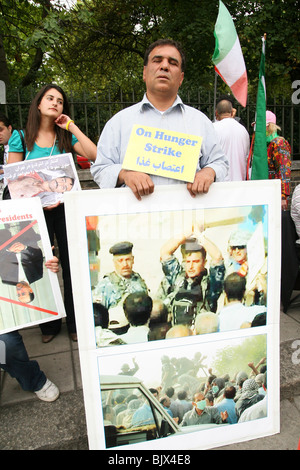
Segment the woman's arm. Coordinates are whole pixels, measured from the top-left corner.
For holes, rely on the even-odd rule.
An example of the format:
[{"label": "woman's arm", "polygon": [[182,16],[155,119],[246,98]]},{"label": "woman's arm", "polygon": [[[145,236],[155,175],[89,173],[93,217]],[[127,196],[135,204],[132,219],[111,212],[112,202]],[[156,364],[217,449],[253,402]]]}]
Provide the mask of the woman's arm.
[{"label": "woman's arm", "polygon": [[9,152],[8,161],[7,163],[10,164],[10,163],[14,163],[18,162],[23,161],[23,153],[21,152]]}]

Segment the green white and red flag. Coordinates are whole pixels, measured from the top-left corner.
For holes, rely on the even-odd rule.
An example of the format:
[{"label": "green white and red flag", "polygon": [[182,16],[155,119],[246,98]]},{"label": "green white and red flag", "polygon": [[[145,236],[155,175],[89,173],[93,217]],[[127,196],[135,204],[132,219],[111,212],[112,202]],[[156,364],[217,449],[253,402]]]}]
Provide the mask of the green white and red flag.
[{"label": "green white and red flag", "polygon": [[219,10],[214,32],[215,40],[215,48],[212,60],[215,66],[215,71],[230,88],[237,101],[244,107],[246,107],[248,86],[247,72],[243,55],[238,36],[233,21],[229,12],[221,0],[219,2]]},{"label": "green white and red flag", "polygon": [[267,151],[266,128],[266,94],[265,71],[265,54],[266,40],[264,36],[262,39],[262,49],[259,73],[259,78],[256,104],[255,127],[253,154],[251,157],[252,159],[251,180],[257,180],[268,179],[268,162]]}]

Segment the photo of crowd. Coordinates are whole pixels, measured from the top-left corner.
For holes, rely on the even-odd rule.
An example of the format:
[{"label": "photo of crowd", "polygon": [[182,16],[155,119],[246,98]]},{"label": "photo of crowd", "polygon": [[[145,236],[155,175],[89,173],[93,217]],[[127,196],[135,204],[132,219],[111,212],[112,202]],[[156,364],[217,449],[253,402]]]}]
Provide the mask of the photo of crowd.
[{"label": "photo of crowd", "polygon": [[[220,341],[210,345],[205,343],[161,350],[151,351],[152,368],[146,369],[147,353],[141,351],[134,355],[123,354],[99,361],[100,387],[103,376],[108,373],[112,384],[119,382],[114,376],[120,377],[120,385],[109,388],[107,384],[101,388],[101,396],[103,412],[103,421],[107,445],[114,440],[114,445],[123,444],[127,434],[132,439],[139,432],[144,432],[145,440],[156,439],[160,433],[155,431],[162,423],[158,424],[153,412],[153,401],[157,400],[175,423],[179,432],[192,432],[204,430],[209,425],[234,425],[268,417],[268,400],[266,342],[266,335],[259,335],[248,338],[239,338],[229,342]],[[155,399],[151,401],[137,386],[135,382],[136,376],[141,380]],[[167,437],[168,433],[160,436]]]}]

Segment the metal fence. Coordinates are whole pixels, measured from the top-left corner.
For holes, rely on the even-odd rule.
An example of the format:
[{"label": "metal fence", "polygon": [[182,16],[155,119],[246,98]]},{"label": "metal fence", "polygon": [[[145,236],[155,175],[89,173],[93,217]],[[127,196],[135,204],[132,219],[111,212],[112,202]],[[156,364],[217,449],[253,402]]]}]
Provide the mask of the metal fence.
[{"label": "metal fence", "polygon": [[[117,92],[97,93],[86,92],[69,94],[69,100],[71,108],[71,116],[84,133],[85,132],[96,144],[106,122],[117,112],[141,100],[144,90],[128,92],[118,90]],[[281,134],[290,142],[292,149],[292,156],[293,160],[300,160],[300,105],[293,104],[291,100],[283,99],[268,100],[267,108],[274,112],[277,117],[277,123],[281,128]],[[0,105],[0,112],[4,112],[9,116],[14,128],[24,128],[26,123],[27,115],[31,100],[36,92],[26,93],[26,98],[17,90],[8,96],[6,105]],[[200,110],[212,120],[214,117],[214,93],[198,90],[193,92],[187,91],[180,94],[183,102]],[[249,99],[246,107],[237,106],[237,116],[239,116],[246,127],[251,136],[253,131],[251,124],[255,118],[256,102]]]}]

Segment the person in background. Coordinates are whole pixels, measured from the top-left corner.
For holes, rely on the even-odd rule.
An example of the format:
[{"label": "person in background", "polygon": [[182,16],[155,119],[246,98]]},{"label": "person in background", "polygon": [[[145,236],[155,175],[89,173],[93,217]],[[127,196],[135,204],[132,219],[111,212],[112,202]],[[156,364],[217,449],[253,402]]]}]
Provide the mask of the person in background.
[{"label": "person in background", "polygon": [[[70,112],[67,96],[61,87],[55,84],[50,84],[43,87],[36,95],[32,102],[29,110],[25,134],[25,160],[31,160],[71,152],[82,155],[89,159],[94,161],[96,157],[96,145],[83,133],[69,116]],[[71,340],[77,341],[75,318],[70,270],[66,226],[64,204],[60,203],[44,208],[44,212],[51,244],[54,245],[54,240],[56,236],[64,283],[64,300],[67,317],[66,321]],[[23,147],[21,137],[18,132],[14,131],[9,141],[9,151],[8,164],[23,161]],[[45,343],[51,341],[60,330],[61,326],[61,319],[41,325],[42,339]]]},{"label": "person in background", "polygon": [[231,101],[228,99],[223,99],[217,103],[216,110],[216,120],[213,124],[219,140],[220,145],[228,159],[229,163],[228,180],[231,181],[242,181],[246,180],[247,162],[250,146],[250,137],[245,127],[234,118],[234,110]]},{"label": "person in background", "polygon": [[128,320],[129,326],[128,331],[124,334],[120,335],[120,337],[125,343],[129,344],[148,341],[149,331],[150,331],[149,326],[150,317],[153,303],[151,298],[144,292],[135,292],[137,293],[132,293],[127,296],[123,304],[124,312]]},{"label": "person in background", "polygon": [[268,165],[269,173],[269,179],[281,179],[281,187],[282,209],[287,210],[289,202],[290,196],[291,159],[291,147],[288,141],[283,137],[278,135],[278,131],[282,129],[276,124],[276,115],[270,111],[266,111],[266,122],[267,144]]},{"label": "person in background", "polygon": [[0,146],[2,145],[4,150],[3,157],[3,165],[0,165],[0,193],[2,193],[5,185],[6,185],[6,182],[4,178],[4,167],[7,163],[8,157],[8,143],[13,131],[13,129],[10,121],[8,117],[4,114],[0,114]]},{"label": "person in background", "polygon": [[216,407],[208,406],[205,399],[205,395],[201,392],[198,392],[194,394],[192,405],[193,405],[192,410],[186,412],[181,423],[181,426],[186,426],[204,424],[210,424],[212,423],[217,424],[221,424],[227,422],[228,414],[226,410],[221,412],[218,411]]},{"label": "person in background", "polygon": [[[0,145],[3,145],[4,149],[3,164],[7,164],[8,158],[8,144],[9,140],[11,137],[13,130],[11,123],[9,119],[6,115],[2,114],[0,114]],[[3,174],[3,169],[2,172]]]},{"label": "person in background", "polygon": [[236,388],[231,384],[225,387],[223,395],[223,400],[219,402],[216,406],[216,408],[220,411],[218,412],[223,412],[226,410],[228,414],[228,418],[227,421],[229,424],[233,424],[237,423],[237,417],[235,411],[235,403],[234,399],[236,394]]}]

